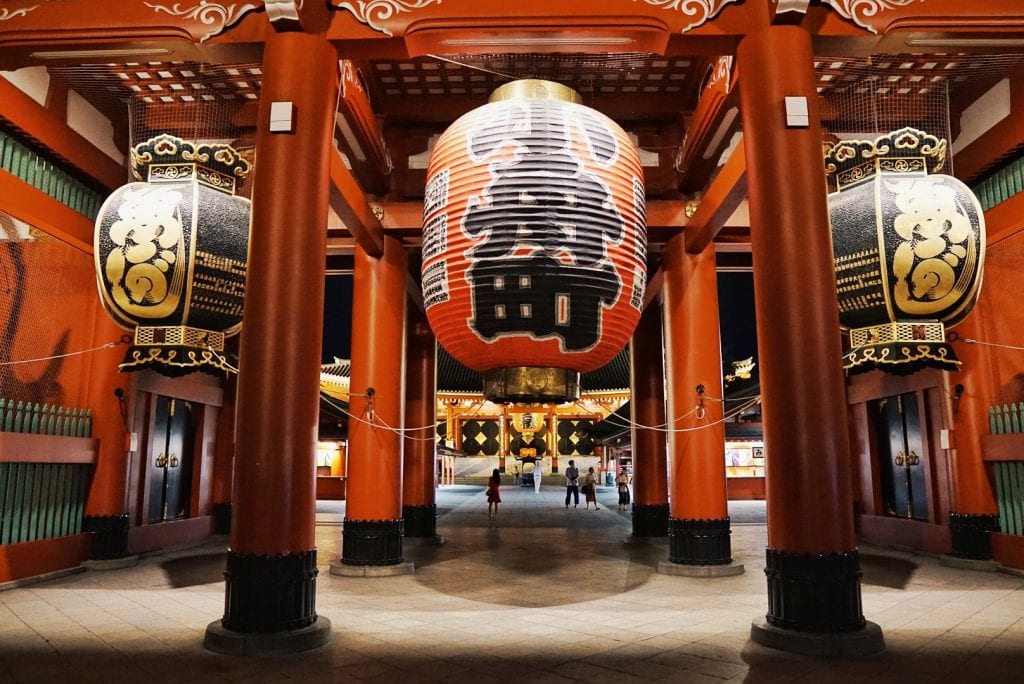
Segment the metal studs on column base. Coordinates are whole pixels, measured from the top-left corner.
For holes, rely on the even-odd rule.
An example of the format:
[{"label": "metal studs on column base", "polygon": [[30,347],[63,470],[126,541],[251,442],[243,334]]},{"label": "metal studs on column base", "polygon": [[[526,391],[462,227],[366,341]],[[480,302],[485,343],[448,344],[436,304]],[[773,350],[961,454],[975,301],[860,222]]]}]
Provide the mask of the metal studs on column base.
[{"label": "metal studs on column base", "polygon": [[261,655],[300,652],[325,645],[330,639],[331,622],[315,613],[316,550],[278,555],[250,554],[229,551],[226,571],[225,616],[207,626],[203,647],[213,652],[232,655]]},{"label": "metal studs on column base", "polygon": [[783,651],[820,656],[865,656],[879,653],[885,650],[884,638],[878,625],[865,620],[862,613],[859,556],[856,550],[844,553],[821,554],[780,551],[768,548],[766,552],[767,561],[765,572],[768,579],[768,615],[751,623],[751,639],[756,643]]},{"label": "metal studs on column base", "polygon": [[404,528],[403,519],[387,520],[353,520],[345,518],[342,531],[342,557],[331,564],[329,573],[342,576],[379,577],[412,574],[416,571],[413,563],[404,561],[402,545]]},{"label": "metal studs on column base", "polygon": [[403,506],[404,536],[404,543],[441,545],[445,542],[444,537],[436,533],[436,503],[426,505],[409,505]]},{"label": "metal studs on column base", "polygon": [[89,559],[83,564],[88,570],[109,570],[135,566],[140,561],[137,555],[128,555],[127,547],[128,533],[130,527],[129,516],[125,514],[105,516],[85,516],[82,521],[82,531],[91,533],[92,537]]},{"label": "metal studs on column base", "polygon": [[670,508],[668,502],[661,504],[632,504],[632,514],[633,530],[631,535],[625,539],[625,543],[643,543],[651,538],[664,537],[668,536],[668,523],[670,515]]},{"label": "metal studs on column base", "polygon": [[229,502],[213,503],[214,534],[229,534],[231,530],[232,510],[232,502],[228,501]]},{"label": "metal studs on column base", "polygon": [[967,514],[951,512],[949,516],[949,523],[952,545],[952,554],[941,556],[940,560],[945,566],[982,571],[994,571],[1001,565],[992,559],[991,533],[1000,531],[998,516],[990,514]]},{"label": "metal studs on column base", "polygon": [[669,560],[659,562],[658,572],[670,575],[696,577],[723,577],[743,574],[745,570],[743,564],[734,563],[731,557],[730,531],[730,518],[720,519],[707,519],[701,520],[673,518],[669,520]]}]

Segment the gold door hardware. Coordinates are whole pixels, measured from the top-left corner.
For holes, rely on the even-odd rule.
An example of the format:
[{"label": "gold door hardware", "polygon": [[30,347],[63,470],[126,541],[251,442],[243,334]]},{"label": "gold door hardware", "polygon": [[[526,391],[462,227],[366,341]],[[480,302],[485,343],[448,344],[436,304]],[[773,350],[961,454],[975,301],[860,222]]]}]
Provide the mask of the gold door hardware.
[{"label": "gold door hardware", "polygon": [[161,452],[156,459],[154,463],[155,467],[166,467],[168,460],[167,456]]},{"label": "gold door hardware", "polygon": [[913,451],[911,451],[907,460],[908,466],[915,466],[920,464],[920,457]]},{"label": "gold door hardware", "polygon": [[899,451],[894,460],[897,466],[904,466],[905,459],[903,451]]},{"label": "gold door hardware", "polygon": [[170,458],[169,467],[174,468],[178,467],[179,463],[179,459],[176,455],[172,454]]}]

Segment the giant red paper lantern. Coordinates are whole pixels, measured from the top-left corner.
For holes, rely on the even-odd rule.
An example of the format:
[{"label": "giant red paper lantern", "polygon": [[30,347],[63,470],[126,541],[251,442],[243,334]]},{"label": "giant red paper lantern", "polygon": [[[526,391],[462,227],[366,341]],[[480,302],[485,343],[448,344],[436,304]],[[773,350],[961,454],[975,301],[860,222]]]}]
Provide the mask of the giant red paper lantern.
[{"label": "giant red paper lantern", "polygon": [[599,368],[613,358],[631,338],[643,305],[646,276],[646,234],[644,184],[638,152],[626,133],[605,115],[580,104],[577,93],[556,83],[531,80],[514,82],[496,90],[489,103],[462,116],[439,138],[429,161],[424,206],[422,282],[427,315],[440,343],[461,363],[484,374],[484,395],[495,401],[571,401],[578,396],[578,373]]}]

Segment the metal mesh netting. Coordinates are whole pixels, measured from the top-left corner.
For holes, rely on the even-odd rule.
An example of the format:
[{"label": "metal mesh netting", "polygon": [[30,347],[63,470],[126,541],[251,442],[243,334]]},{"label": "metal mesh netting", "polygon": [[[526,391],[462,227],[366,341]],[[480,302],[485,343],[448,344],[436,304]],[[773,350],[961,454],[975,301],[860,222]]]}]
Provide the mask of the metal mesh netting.
[{"label": "metal mesh netting", "polygon": [[5,213],[0,211],[0,367],[0,398],[25,402],[57,404],[81,404],[86,397],[80,394],[84,355],[59,356],[91,347],[90,327],[74,324],[84,319],[84,313],[98,305],[91,258],[82,252]]},{"label": "metal mesh netting", "polygon": [[[960,126],[958,121],[951,120],[950,100],[962,95],[970,102],[1024,64],[1024,55],[934,54],[881,54],[863,58],[817,58],[815,65],[818,76],[818,89],[823,107],[823,127],[829,142],[839,139],[871,139],[906,126],[914,127],[948,141],[953,149]],[[953,154],[949,153],[942,173],[953,175]]]},{"label": "metal mesh netting", "polygon": [[213,65],[194,62],[151,62],[53,67],[51,71],[114,121],[122,120],[127,111],[129,147],[165,132],[194,142],[216,142],[232,145],[252,162],[255,141],[253,126],[262,78],[262,67],[258,64]]}]

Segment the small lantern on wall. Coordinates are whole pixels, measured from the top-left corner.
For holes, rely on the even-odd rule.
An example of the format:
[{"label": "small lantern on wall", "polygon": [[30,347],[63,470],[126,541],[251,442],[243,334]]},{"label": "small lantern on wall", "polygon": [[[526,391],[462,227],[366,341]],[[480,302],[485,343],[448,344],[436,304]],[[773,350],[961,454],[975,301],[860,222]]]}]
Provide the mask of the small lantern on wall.
[{"label": "small lantern on wall", "polygon": [[124,370],[152,369],[173,377],[200,370],[216,374],[230,368],[223,354],[225,338],[238,332],[241,326],[246,271],[250,201],[233,194],[251,166],[234,148],[221,144],[196,144],[168,135],[160,135],[134,147],[131,153],[132,173],[140,180],[118,188],[102,206],[95,223],[94,252],[98,287],[105,309],[119,325],[134,331],[134,341],[120,367]]},{"label": "small lantern on wall", "polygon": [[644,183],[638,152],[623,130],[604,115],[580,104],[579,95],[563,85],[545,81],[515,81],[496,90],[487,104],[461,117],[439,138],[429,161],[424,206],[422,285],[428,319],[440,343],[459,362],[484,374],[484,394],[494,402],[563,402],[577,399],[579,374],[600,367],[609,361],[628,343],[642,310],[646,277],[646,235]]},{"label": "small lantern on wall", "polygon": [[876,369],[905,375],[927,366],[956,371],[960,364],[945,337],[945,328],[961,321],[970,312],[978,296],[982,279],[985,248],[985,226],[982,208],[971,191],[956,178],[936,173],[943,165],[947,151],[947,142],[912,128],[904,128],[870,141],[857,140],[841,141],[826,150],[826,170],[837,191],[829,195],[835,269],[841,324],[849,329],[851,350],[844,356],[844,366],[850,373]]}]

